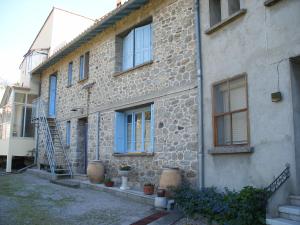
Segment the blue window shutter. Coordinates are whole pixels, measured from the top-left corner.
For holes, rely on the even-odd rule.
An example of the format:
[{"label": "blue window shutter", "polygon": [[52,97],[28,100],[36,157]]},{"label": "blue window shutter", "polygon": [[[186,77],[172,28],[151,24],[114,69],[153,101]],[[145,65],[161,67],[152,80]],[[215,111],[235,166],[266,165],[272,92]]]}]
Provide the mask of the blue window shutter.
[{"label": "blue window shutter", "polygon": [[132,30],[123,40],[123,56],[122,69],[125,70],[132,68],[134,64],[133,47],[134,49],[134,30]]},{"label": "blue window shutter", "polygon": [[155,131],[155,115],[154,104],[152,104],[151,107],[151,137],[150,135],[151,141],[151,150],[152,152],[154,151],[154,147]]},{"label": "blue window shutter", "polygon": [[70,146],[70,129],[71,129],[70,125],[70,121],[67,121],[66,126],[66,145],[69,146]]},{"label": "blue window shutter", "polygon": [[124,153],[125,151],[125,117],[124,113],[119,112],[115,112],[115,128],[114,132],[115,136],[115,153]]},{"label": "blue window shutter", "polygon": [[135,29],[135,52],[134,56],[135,60],[135,66],[139,65],[144,63],[143,51],[144,35],[144,27],[140,27]]},{"label": "blue window shutter", "polygon": [[152,58],[152,29],[151,24],[144,26],[144,37],[143,50],[143,54],[144,62],[149,62]]}]

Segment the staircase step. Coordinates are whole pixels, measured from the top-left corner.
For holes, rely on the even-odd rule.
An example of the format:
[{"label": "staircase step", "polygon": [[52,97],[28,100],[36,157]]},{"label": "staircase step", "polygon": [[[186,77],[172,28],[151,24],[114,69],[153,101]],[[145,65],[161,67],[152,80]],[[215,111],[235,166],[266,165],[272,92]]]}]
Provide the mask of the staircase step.
[{"label": "staircase step", "polygon": [[287,219],[293,220],[295,221],[299,221],[300,223],[300,206],[288,205],[284,206],[280,206],[279,209],[280,217]]},{"label": "staircase step", "polygon": [[266,224],[269,225],[300,225],[300,222],[296,221],[294,221],[282,218],[273,218],[271,219],[266,219]]},{"label": "staircase step", "polygon": [[292,195],[290,196],[289,197],[290,203],[293,205],[300,206],[300,196],[296,195]]}]

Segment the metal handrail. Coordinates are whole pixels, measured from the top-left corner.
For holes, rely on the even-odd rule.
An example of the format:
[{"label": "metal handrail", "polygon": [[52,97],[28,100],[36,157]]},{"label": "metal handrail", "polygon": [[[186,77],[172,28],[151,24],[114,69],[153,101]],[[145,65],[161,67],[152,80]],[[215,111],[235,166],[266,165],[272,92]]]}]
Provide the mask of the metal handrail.
[{"label": "metal handrail", "polygon": [[290,176],[290,165],[288,164],[286,164],[286,167],[278,177],[267,187],[265,189],[268,193],[268,198],[270,198],[283,184],[287,181]]}]

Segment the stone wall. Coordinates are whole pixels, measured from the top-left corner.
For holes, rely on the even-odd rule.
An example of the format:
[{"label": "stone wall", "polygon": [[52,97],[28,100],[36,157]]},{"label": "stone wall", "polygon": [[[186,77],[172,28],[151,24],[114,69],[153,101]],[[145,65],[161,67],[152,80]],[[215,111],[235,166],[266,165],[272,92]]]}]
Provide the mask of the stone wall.
[{"label": "stone wall", "polygon": [[[125,18],[73,52],[42,73],[42,90],[41,97],[48,102],[49,76],[53,73],[57,73],[58,82],[57,93],[57,118],[63,125],[66,121],[71,120],[71,145],[69,150],[73,166],[77,167],[81,159],[78,155],[78,139],[77,127],[79,118],[88,117],[89,124],[88,157],[90,161],[96,159],[97,134],[97,113],[100,112],[100,159],[105,162],[108,175],[117,178],[117,170],[120,164],[127,163],[134,168],[129,179],[133,186],[137,187],[146,182],[158,182],[162,168],[166,166],[179,167],[183,172],[184,178],[191,182],[196,184],[197,172],[197,106],[195,61],[194,0],[169,0],[163,1],[151,0],[148,4]],[[124,109],[154,102],[155,112],[155,143],[153,156],[134,156],[118,157],[113,155],[114,143],[114,118],[115,110]],[[146,65],[120,74],[116,74],[118,45],[116,36],[147,19],[152,18],[153,42],[153,61]],[[90,52],[90,71],[88,80],[78,82],[79,76],[79,57],[87,51]],[[73,61],[73,83],[72,87],[67,87],[67,73],[69,61]],[[95,82],[88,101],[87,92],[82,86]],[[70,110],[76,107],[84,109],[76,112]]]}]

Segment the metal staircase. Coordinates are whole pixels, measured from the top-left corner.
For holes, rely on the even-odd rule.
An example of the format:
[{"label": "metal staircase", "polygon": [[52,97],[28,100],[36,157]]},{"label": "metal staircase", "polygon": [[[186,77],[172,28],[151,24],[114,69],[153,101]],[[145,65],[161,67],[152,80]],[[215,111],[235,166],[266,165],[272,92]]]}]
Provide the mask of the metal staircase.
[{"label": "metal staircase", "polygon": [[55,118],[47,118],[46,109],[47,104],[43,100],[39,98],[33,102],[32,119],[32,123],[37,124],[39,134],[45,150],[49,164],[50,170],[53,178],[64,177],[72,177],[72,171],[69,159],[66,152],[61,136],[61,129]]}]

